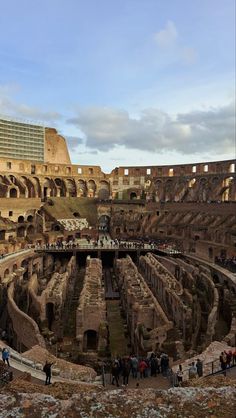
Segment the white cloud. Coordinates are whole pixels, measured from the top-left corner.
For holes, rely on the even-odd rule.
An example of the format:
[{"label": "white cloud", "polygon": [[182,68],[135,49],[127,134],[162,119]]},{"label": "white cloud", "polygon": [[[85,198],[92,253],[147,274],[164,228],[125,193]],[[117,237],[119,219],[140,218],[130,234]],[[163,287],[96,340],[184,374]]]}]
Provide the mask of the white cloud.
[{"label": "white cloud", "polygon": [[127,111],[110,108],[105,108],[93,107],[80,110],[78,116],[67,121],[80,129],[84,135],[85,139],[85,143],[88,148],[103,151],[108,151],[113,149],[117,146],[123,146],[128,149],[145,150],[152,152],[158,152],[175,151],[187,155],[208,152],[214,154],[224,152],[232,152],[232,159],[234,156],[234,147],[235,129],[234,108],[233,103],[228,105],[210,109],[179,114],[174,117],[167,113],[158,109],[144,109],[138,118],[131,117]]},{"label": "white cloud", "polygon": [[4,89],[3,85],[0,89],[0,112],[2,115],[16,117],[20,117],[28,119],[35,121],[55,123],[55,121],[63,119],[60,113],[52,111],[43,111],[36,107],[32,107],[21,103],[17,103],[13,101],[9,98],[7,93],[9,93],[7,85]]},{"label": "white cloud", "polygon": [[154,39],[159,46],[162,47],[168,47],[172,46],[176,42],[178,35],[178,33],[175,25],[172,21],[168,21],[165,27],[165,28],[154,34]]}]

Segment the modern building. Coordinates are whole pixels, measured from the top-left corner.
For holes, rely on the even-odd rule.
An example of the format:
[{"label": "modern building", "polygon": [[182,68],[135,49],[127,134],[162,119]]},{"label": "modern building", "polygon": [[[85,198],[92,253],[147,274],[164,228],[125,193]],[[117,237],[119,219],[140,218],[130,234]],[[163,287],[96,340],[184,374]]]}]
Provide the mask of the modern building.
[{"label": "modern building", "polygon": [[1,118],[0,116],[0,158],[5,158],[23,160],[29,160],[33,161],[44,162],[45,138],[45,127],[39,125],[31,124],[11,119]]}]

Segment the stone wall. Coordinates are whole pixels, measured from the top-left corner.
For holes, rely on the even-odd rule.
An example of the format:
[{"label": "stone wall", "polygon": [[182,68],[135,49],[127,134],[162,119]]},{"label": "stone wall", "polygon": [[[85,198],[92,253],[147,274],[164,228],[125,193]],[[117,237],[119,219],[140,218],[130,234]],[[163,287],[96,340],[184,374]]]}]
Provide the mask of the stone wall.
[{"label": "stone wall", "polygon": [[150,290],[129,256],[125,259],[118,259],[116,262],[116,267],[119,287],[121,295],[122,306],[126,314],[127,323],[131,338],[132,345],[135,351],[140,351],[143,353],[161,348],[163,343],[168,338],[168,331],[172,328],[172,324],[167,317]]},{"label": "stone wall", "polygon": [[[86,351],[90,348],[96,351],[96,350],[100,351],[104,350],[107,344],[107,334],[106,311],[104,289],[102,283],[102,262],[98,259],[87,257],[86,269],[83,288],[80,295],[78,307],[76,313],[76,336],[79,346],[80,351]],[[89,343],[90,336],[93,340],[91,347]]]},{"label": "stone wall", "polygon": [[45,343],[43,338],[40,333],[38,326],[35,321],[26,314],[19,309],[16,304],[14,300],[14,282],[12,282],[8,289],[8,298],[7,307],[9,315],[11,319],[14,332],[17,337],[17,341],[27,348],[31,348],[35,345],[39,345],[45,348]]}]

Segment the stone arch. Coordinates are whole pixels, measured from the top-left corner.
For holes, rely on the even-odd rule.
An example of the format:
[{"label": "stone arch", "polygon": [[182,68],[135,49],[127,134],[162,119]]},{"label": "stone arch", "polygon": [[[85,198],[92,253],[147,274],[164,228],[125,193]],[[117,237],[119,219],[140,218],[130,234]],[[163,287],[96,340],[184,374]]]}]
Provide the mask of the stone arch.
[{"label": "stone arch", "polygon": [[97,331],[91,329],[84,331],[83,342],[83,351],[96,351],[98,346],[98,335]]},{"label": "stone arch", "polygon": [[29,214],[27,217],[27,222],[31,222],[29,223],[33,222],[34,218],[32,214]]},{"label": "stone arch", "polygon": [[138,198],[137,193],[135,191],[131,191],[129,195],[130,200],[133,200]]},{"label": "stone arch", "polygon": [[205,177],[201,177],[203,178],[200,178],[199,185],[198,196],[198,200],[199,200],[203,202],[207,201],[208,195],[207,190],[208,192],[208,183],[206,178]]},{"label": "stone arch", "polygon": [[77,196],[80,197],[85,197],[86,195],[87,190],[85,181],[81,179],[80,178],[77,182]]},{"label": "stone arch", "polygon": [[55,187],[51,179],[47,177],[45,177],[44,181],[43,179],[42,190],[42,194],[44,198],[51,197],[53,196],[53,191],[55,188]]},{"label": "stone arch", "polygon": [[103,180],[99,182],[98,197],[99,199],[104,200],[108,200],[110,195],[110,187],[108,182]]},{"label": "stone arch", "polygon": [[25,235],[26,227],[24,226],[19,226],[21,227],[17,228],[17,237],[19,237],[23,238]]},{"label": "stone arch", "polygon": [[18,238],[23,238],[25,235],[26,227],[24,226],[19,226],[21,227],[17,228],[17,230],[16,234]]},{"label": "stone arch", "polygon": [[7,278],[8,277],[10,273],[9,268],[7,268],[4,272],[4,278]]},{"label": "stone arch", "polygon": [[6,240],[5,239],[6,230],[0,230],[0,241],[2,240]]},{"label": "stone arch", "polygon": [[22,215],[21,214],[18,218],[18,223],[24,223],[24,216]]},{"label": "stone arch", "polygon": [[228,176],[223,180],[222,185],[222,201],[229,201],[231,197],[232,193],[232,191],[234,183],[234,177],[230,176],[230,177]]},{"label": "stone arch", "polygon": [[157,180],[155,183],[155,199],[158,203],[161,199],[162,201],[163,195],[163,182],[161,180]]},{"label": "stone arch", "polygon": [[165,193],[165,201],[171,201],[172,199],[173,182],[173,180],[168,179],[165,183],[164,187]]},{"label": "stone arch", "polygon": [[36,177],[34,177],[31,179],[33,184],[34,184],[35,196],[36,197],[42,197],[42,187],[40,182],[38,178]]},{"label": "stone arch", "polygon": [[68,196],[71,197],[76,197],[77,195],[76,184],[74,179],[66,179],[67,193]]},{"label": "stone arch", "polygon": [[88,197],[95,197],[96,188],[96,184],[94,180],[90,179],[87,183],[88,195]]},{"label": "stone arch", "polygon": [[66,186],[64,180],[62,180],[62,179],[58,177],[54,181],[57,188],[57,196],[60,197],[65,197],[66,195]]},{"label": "stone arch", "polygon": [[19,192],[15,187],[11,187],[13,188],[10,188],[9,193],[9,198],[18,198],[19,196]]},{"label": "stone arch", "polygon": [[21,179],[23,183],[24,183],[26,188],[25,193],[25,197],[28,198],[28,197],[31,198],[37,197],[36,194],[35,186],[31,180],[25,176],[22,176]]}]

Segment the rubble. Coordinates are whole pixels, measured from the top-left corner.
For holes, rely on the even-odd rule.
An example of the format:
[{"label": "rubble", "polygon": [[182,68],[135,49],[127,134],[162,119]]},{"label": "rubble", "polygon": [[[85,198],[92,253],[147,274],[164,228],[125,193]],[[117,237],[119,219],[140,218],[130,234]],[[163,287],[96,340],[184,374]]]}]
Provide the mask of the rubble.
[{"label": "rubble", "polygon": [[54,418],[74,417],[79,418],[174,418],[235,418],[236,404],[236,386],[224,386],[216,388],[210,387],[196,387],[174,388],[164,391],[149,389],[130,389],[124,388],[113,390],[108,390],[90,385],[56,383],[49,386],[42,386],[18,379],[7,386],[2,392],[0,398],[0,417],[24,417],[37,418],[41,417]]}]

